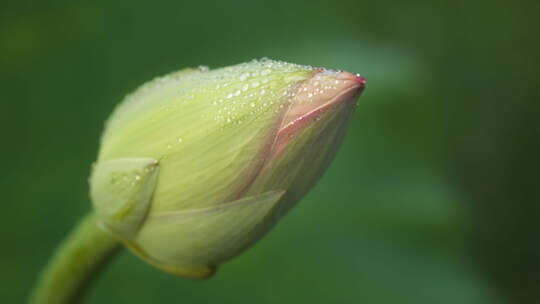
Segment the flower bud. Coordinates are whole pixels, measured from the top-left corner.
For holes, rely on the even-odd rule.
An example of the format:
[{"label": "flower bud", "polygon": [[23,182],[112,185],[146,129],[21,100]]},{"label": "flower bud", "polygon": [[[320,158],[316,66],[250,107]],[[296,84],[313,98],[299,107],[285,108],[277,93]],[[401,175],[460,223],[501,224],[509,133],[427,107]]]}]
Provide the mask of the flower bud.
[{"label": "flower bud", "polygon": [[144,259],[163,270],[181,276],[202,278],[210,276],[218,265],[236,255],[262,237],[315,183],[327,168],[342,140],[349,119],[365,82],[360,76],[345,72],[327,70],[264,59],[210,71],[206,68],[183,70],[157,79],[144,85],[119,105],[107,123],[101,143],[101,148],[90,179],[91,197],[102,227]]}]

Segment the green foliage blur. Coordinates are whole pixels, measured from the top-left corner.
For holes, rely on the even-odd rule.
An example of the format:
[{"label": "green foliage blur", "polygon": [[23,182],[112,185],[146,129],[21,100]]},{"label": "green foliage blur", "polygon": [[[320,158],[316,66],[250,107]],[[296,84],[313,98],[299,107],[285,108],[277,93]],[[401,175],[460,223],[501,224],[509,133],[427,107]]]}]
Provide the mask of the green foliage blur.
[{"label": "green foliage blur", "polygon": [[368,78],[368,86],[360,100],[350,131],[335,162],[315,189],[259,244],[221,268],[211,280],[195,281],[164,274],[124,251],[97,283],[85,303],[429,303],[447,304],[540,303],[540,252],[539,127],[540,1],[420,1],[381,0],[377,1],[160,1],[24,1],[6,0],[0,6],[0,122],[2,173],[0,180],[2,207],[0,215],[0,303],[24,303],[37,275],[57,245],[89,207],[87,178],[91,164],[95,159],[104,121],[122,97],[153,77],[182,68],[203,65],[219,67],[263,57],[357,72]]}]

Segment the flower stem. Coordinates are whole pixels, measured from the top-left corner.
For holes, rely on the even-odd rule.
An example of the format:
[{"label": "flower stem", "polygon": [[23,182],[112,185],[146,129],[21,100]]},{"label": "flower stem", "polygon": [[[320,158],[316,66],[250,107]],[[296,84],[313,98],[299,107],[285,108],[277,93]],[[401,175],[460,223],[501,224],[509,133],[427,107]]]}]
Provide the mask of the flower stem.
[{"label": "flower stem", "polygon": [[30,297],[30,304],[57,304],[76,303],[81,298],[93,279],[104,267],[121,248],[120,244],[97,226],[97,220],[94,214],[90,213],[83,218],[75,229],[70,233],[57,250],[40,276],[38,281]]}]

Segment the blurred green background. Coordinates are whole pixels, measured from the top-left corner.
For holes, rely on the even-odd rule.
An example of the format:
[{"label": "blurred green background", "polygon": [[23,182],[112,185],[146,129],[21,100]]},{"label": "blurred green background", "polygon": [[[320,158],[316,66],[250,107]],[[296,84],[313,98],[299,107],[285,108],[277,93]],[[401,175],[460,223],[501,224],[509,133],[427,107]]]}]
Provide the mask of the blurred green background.
[{"label": "blurred green background", "polygon": [[538,121],[540,110],[538,69],[540,62],[540,1],[389,1],[163,1],[7,1],[0,6],[0,42],[1,156],[3,172],[0,181],[3,208],[0,217],[0,303],[24,303],[38,273],[60,240],[89,208],[87,176],[95,158],[104,121],[122,97],[150,78],[189,66],[220,67],[263,57],[358,72],[368,79],[368,86],[361,99],[350,131],[337,159],[317,186],[262,242],[221,268],[212,280],[194,281],[163,274],[125,251],[105,273],[85,303],[540,303],[540,246],[539,133]]}]

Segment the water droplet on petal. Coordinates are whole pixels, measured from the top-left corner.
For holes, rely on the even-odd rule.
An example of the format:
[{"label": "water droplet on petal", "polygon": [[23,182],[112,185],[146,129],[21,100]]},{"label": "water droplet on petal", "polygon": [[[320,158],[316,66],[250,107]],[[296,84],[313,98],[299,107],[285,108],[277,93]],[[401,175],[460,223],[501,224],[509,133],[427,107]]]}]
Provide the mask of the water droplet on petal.
[{"label": "water droplet on petal", "polygon": [[249,73],[244,73],[240,75],[239,79],[240,81],[244,81],[249,77]]},{"label": "water droplet on petal", "polygon": [[209,67],[207,66],[205,66],[201,65],[200,67],[199,65],[197,69],[202,72],[207,72],[209,71]]}]

